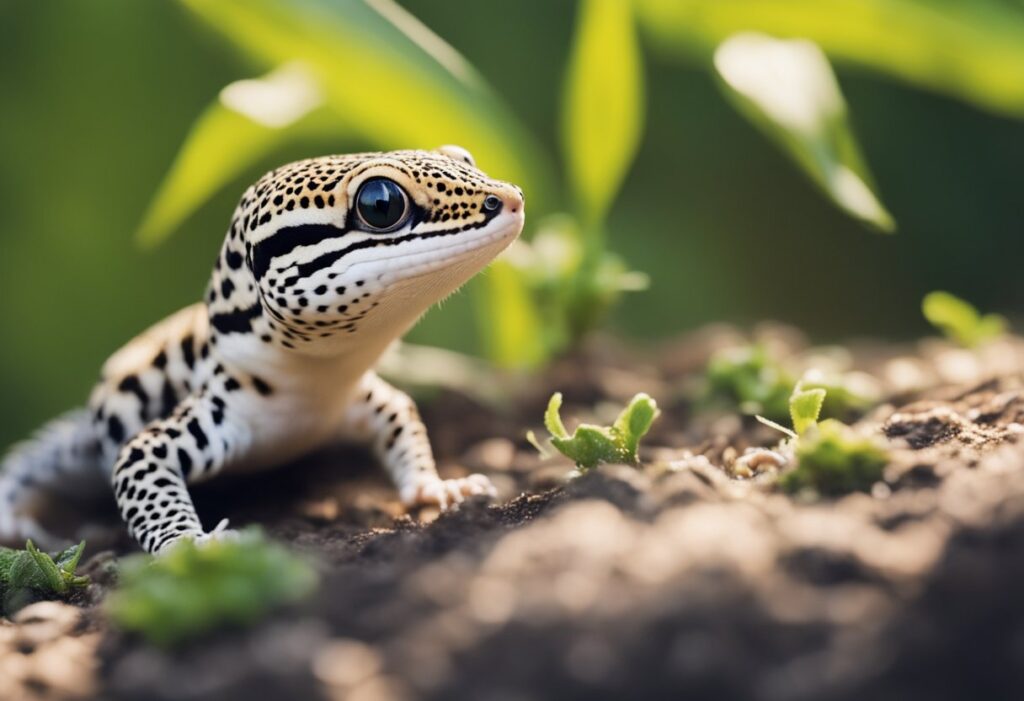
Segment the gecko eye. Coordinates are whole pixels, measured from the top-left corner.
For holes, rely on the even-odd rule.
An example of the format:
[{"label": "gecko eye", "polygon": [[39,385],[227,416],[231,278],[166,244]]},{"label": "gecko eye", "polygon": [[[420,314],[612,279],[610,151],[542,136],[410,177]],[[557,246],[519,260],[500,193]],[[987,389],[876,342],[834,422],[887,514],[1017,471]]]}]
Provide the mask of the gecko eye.
[{"label": "gecko eye", "polygon": [[374,178],[362,183],[356,197],[356,212],[361,222],[367,230],[376,233],[392,231],[405,221],[409,208],[409,200],[403,189],[394,182],[385,178]]},{"label": "gecko eye", "polygon": [[488,195],[485,199],[483,203],[483,207],[486,211],[493,212],[497,210],[501,207],[502,202],[497,196],[493,195]]}]

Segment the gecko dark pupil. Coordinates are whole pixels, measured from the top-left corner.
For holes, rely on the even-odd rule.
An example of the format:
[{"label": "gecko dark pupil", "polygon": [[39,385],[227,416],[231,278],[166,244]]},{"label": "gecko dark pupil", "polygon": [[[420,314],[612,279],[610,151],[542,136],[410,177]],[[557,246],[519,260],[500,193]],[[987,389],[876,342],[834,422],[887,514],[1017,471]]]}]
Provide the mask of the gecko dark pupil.
[{"label": "gecko dark pupil", "polygon": [[376,178],[367,181],[361,187],[357,195],[357,209],[359,216],[368,227],[375,230],[388,230],[400,223],[405,215],[407,207],[407,199],[403,190],[393,181],[383,178]]}]

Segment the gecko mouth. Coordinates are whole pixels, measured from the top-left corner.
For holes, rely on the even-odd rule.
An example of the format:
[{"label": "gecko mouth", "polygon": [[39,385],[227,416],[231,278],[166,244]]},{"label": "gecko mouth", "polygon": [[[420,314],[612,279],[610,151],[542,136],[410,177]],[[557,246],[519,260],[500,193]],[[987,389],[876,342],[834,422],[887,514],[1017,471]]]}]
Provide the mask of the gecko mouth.
[{"label": "gecko mouth", "polygon": [[481,232],[469,238],[415,252],[405,253],[374,262],[386,264],[387,268],[382,274],[386,277],[393,276],[394,280],[407,280],[431,273],[456,261],[497,243],[503,244],[491,257],[495,256],[516,238],[522,230],[523,218],[521,212],[492,231]]}]

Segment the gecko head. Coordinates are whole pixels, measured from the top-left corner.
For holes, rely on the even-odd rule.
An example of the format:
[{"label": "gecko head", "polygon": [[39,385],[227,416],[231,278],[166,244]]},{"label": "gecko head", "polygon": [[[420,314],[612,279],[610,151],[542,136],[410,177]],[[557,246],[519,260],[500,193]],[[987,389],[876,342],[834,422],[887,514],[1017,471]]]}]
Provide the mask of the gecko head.
[{"label": "gecko head", "polygon": [[322,157],[293,163],[269,173],[243,196],[226,248],[235,237],[244,248],[245,261],[252,274],[264,310],[274,324],[294,336],[287,345],[310,348],[336,345],[343,338],[359,332],[401,333],[430,306],[450,294],[480,270],[520,234],[524,221],[524,199],[519,187],[490,178],[476,168],[472,157],[462,147],[446,146],[433,151],[402,151]]}]

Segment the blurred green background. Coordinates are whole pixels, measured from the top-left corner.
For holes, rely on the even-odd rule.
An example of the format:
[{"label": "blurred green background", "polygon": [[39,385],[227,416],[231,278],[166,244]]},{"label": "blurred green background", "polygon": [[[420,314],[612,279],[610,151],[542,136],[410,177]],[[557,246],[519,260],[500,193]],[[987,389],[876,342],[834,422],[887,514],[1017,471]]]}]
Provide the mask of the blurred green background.
[{"label": "blurred green background", "polygon": [[[640,340],[667,337],[715,320],[747,324],[768,318],[791,322],[823,342],[861,336],[903,339],[926,333],[919,302],[930,289],[948,289],[988,310],[1013,315],[1023,302],[1020,167],[1024,159],[1024,122],[839,61],[835,65],[853,126],[883,201],[900,226],[895,237],[875,234],[831,204],[774,144],[747,122],[723,96],[706,64],[657,47],[641,28],[646,86],[645,130],[636,159],[606,222],[610,248],[651,279],[649,290],[624,296],[607,323],[614,331]],[[138,244],[135,231],[193,124],[225,84],[265,73],[178,2],[121,0],[0,0],[0,398],[0,447],[9,444],[46,418],[84,400],[103,360],[123,342],[163,316],[199,298],[237,197],[253,176],[293,158],[374,147],[363,138],[311,137],[276,148],[201,207],[175,234],[150,250]],[[464,55],[548,155],[555,176],[539,198],[550,211],[571,208],[561,169],[559,116],[577,9],[576,3],[527,0],[510,3],[402,0],[405,7]],[[471,290],[432,312],[412,335],[419,342],[479,353]],[[979,0],[974,5],[1005,8],[1016,3]],[[1024,85],[1024,71],[1008,69],[1011,81]],[[943,0],[936,8],[965,6],[956,0]]]}]

